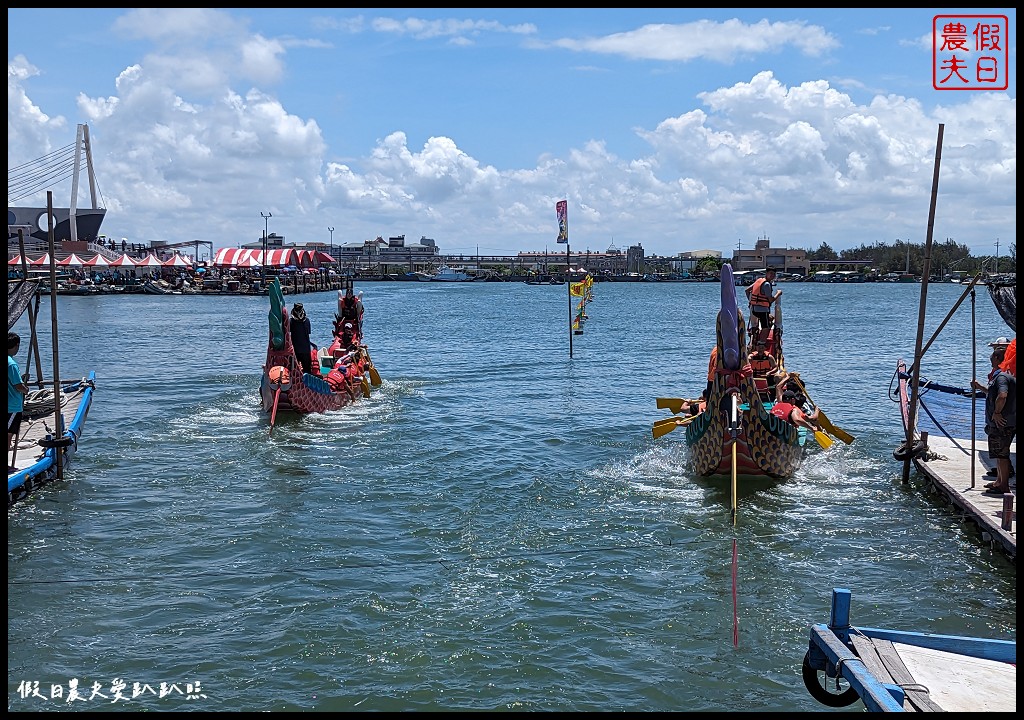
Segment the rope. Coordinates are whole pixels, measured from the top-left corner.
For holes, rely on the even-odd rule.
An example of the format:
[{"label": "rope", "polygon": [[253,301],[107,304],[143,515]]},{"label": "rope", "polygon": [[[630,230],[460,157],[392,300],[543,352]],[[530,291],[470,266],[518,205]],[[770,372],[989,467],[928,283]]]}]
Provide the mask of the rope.
[{"label": "rope", "polygon": [[[32,391],[26,395],[23,410],[23,416],[27,418],[37,417],[54,411],[54,393],[53,389],[47,388]],[[63,407],[67,404],[69,398],[66,393],[61,392],[60,399],[60,406]]]}]

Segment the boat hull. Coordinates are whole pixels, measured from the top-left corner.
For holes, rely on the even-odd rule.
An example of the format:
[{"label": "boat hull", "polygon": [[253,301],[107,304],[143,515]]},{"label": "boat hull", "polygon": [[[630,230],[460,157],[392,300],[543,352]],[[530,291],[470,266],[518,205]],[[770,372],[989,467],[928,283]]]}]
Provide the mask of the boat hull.
[{"label": "boat hull", "polygon": [[34,491],[58,477],[58,454],[60,454],[60,464],[62,469],[68,467],[76,453],[92,403],[95,386],[95,372],[91,371],[87,376],[78,381],[61,385],[61,391],[65,396],[74,395],[76,403],[73,407],[73,414],[69,413],[70,402],[62,407],[62,420],[65,424],[64,430],[51,444],[40,438],[42,450],[29,464],[8,475],[8,507],[22,500]]}]

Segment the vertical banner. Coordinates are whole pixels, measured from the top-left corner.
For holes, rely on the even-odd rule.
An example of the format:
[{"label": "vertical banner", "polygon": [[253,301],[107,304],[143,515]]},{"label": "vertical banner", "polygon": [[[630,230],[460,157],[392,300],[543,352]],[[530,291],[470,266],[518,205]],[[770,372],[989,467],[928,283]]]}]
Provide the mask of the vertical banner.
[{"label": "vertical banner", "polygon": [[569,240],[568,233],[567,208],[567,200],[561,200],[556,203],[556,212],[559,231],[557,239],[557,243],[564,243],[568,244]]}]

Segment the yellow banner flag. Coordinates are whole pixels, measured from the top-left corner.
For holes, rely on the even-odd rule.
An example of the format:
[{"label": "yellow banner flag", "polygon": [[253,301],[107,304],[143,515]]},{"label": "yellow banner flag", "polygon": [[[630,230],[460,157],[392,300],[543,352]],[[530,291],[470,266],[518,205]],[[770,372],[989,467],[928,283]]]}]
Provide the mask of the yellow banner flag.
[{"label": "yellow banner flag", "polygon": [[583,281],[578,283],[570,283],[570,295],[578,297],[584,297],[585,287]]}]

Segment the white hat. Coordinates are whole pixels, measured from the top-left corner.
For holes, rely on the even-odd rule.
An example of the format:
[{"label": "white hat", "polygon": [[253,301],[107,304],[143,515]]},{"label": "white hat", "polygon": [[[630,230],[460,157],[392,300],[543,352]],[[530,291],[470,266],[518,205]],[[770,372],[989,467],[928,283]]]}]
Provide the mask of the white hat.
[{"label": "white hat", "polygon": [[1010,345],[1010,341],[1007,337],[1003,336],[998,338],[994,341],[988,344],[991,347],[1006,347]]}]

